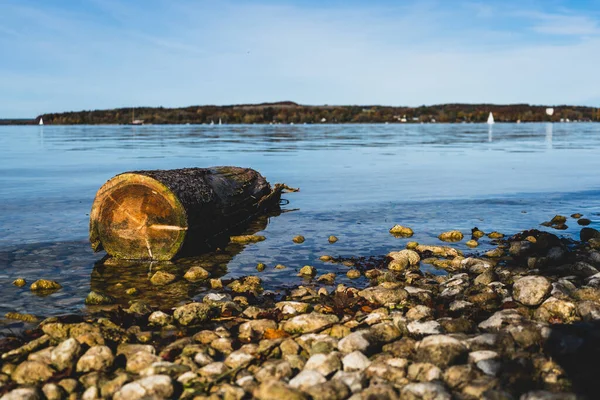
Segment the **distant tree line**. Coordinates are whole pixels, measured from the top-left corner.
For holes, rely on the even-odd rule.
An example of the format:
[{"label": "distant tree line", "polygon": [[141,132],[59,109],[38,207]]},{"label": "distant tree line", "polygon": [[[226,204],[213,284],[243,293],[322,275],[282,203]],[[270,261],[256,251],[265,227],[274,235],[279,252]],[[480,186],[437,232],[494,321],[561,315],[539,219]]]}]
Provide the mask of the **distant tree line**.
[{"label": "distant tree line", "polygon": [[520,104],[504,105],[482,104],[445,104],[416,107],[364,106],[318,106],[300,105],[293,102],[257,104],[221,106],[192,106],[180,108],[148,107],[141,107],[45,114],[37,117],[33,122],[37,122],[41,116],[46,124],[130,124],[135,120],[148,124],[217,124],[220,120],[225,124],[246,124],[293,123],[297,124],[310,123],[405,123],[439,122],[444,123],[483,122],[487,120],[489,112],[493,112],[496,122],[535,122],[568,120],[573,121],[600,121],[600,108],[561,105],[554,107],[554,115],[548,116],[546,112],[547,106]]}]

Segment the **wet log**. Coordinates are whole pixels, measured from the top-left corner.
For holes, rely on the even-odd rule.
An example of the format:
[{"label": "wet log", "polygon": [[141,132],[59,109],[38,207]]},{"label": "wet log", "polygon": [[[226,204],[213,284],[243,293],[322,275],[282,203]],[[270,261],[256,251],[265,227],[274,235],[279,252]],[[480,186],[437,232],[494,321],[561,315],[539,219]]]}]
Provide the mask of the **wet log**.
[{"label": "wet log", "polygon": [[95,252],[103,249],[114,258],[135,260],[171,260],[185,247],[200,246],[210,239],[218,236],[259,214],[278,207],[281,194],[286,185],[276,184],[273,188],[261,174],[251,169],[235,167],[215,167],[129,172],[115,176],[100,188],[95,198],[90,215],[90,242]]}]

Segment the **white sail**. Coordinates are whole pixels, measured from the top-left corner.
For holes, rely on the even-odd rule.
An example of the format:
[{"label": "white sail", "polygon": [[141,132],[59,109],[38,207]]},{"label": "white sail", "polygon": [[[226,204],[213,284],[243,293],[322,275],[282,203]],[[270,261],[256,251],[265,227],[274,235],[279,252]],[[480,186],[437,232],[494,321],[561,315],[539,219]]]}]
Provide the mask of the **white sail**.
[{"label": "white sail", "polygon": [[222,125],[222,122],[220,117],[219,119],[219,123],[217,124]]},{"label": "white sail", "polygon": [[548,116],[552,116],[554,113],[554,108],[548,108],[546,109],[546,113]]},{"label": "white sail", "polygon": [[44,125],[43,120],[44,119],[40,118],[39,123],[39,125]]},{"label": "white sail", "polygon": [[488,118],[487,123],[489,124],[493,124],[495,123],[494,118],[492,112],[490,112]]}]

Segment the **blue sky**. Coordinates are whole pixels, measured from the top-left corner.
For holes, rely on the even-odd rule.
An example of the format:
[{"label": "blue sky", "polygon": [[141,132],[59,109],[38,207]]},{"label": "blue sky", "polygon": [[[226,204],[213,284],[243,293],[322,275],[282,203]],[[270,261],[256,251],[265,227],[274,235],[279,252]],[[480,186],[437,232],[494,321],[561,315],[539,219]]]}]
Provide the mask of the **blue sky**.
[{"label": "blue sky", "polygon": [[416,105],[452,102],[469,102],[600,105],[600,0],[590,1],[527,0],[515,1],[442,0],[436,1],[250,1],[150,0],[0,0],[0,118],[30,117],[47,112],[135,106],[160,106],[171,107],[204,104],[227,104],[290,100],[306,104],[357,104]]}]

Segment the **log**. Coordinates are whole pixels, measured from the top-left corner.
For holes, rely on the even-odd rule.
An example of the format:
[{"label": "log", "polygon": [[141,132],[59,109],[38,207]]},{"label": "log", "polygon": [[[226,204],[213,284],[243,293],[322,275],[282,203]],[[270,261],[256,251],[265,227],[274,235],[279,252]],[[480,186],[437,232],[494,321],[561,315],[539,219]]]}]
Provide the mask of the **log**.
[{"label": "log", "polygon": [[277,184],[272,188],[265,178],[255,170],[236,167],[214,167],[128,172],[118,175],[108,181],[97,192],[90,215],[90,242],[94,251],[104,250],[113,257],[134,260],[170,260],[185,248],[201,246],[207,241],[224,233],[256,215],[278,207],[281,194],[286,185]]}]

